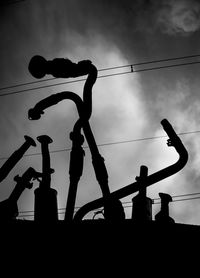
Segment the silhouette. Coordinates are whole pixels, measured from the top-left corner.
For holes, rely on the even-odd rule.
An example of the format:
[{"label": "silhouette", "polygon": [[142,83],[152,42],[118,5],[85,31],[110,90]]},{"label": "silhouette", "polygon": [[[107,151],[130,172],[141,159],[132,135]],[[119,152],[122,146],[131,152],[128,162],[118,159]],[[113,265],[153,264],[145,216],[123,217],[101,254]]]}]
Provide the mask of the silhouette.
[{"label": "silhouette", "polygon": [[[151,200],[146,197],[146,187],[166,178],[178,172],[184,167],[188,160],[188,153],[178,136],[166,118],[161,121],[163,128],[169,137],[167,141],[168,147],[173,146],[180,156],[177,162],[148,176],[148,169],[142,166],[140,177],[136,177],[136,182],[130,184],[122,188],[111,193],[108,184],[108,173],[104,162],[104,158],[99,153],[98,148],[89,123],[92,111],[92,89],[97,77],[97,68],[88,60],[81,61],[76,64],[67,59],[56,59],[49,61],[36,54],[31,60],[29,64],[29,70],[31,74],[37,78],[42,78],[46,74],[50,74],[56,77],[76,77],[84,75],[88,75],[83,90],[83,101],[79,96],[72,92],[66,91],[52,95],[38,102],[33,109],[28,110],[28,116],[30,120],[36,120],[40,118],[45,109],[65,99],[70,99],[75,102],[79,114],[79,118],[75,124],[73,131],[70,135],[72,142],[72,149],[70,159],[70,167],[69,171],[70,181],[69,191],[66,209],[65,220],[69,221],[73,220],[78,222],[82,220],[84,216],[92,210],[104,207],[103,214],[106,220],[113,220],[125,219],[124,211],[120,199],[139,191],[137,198],[134,201],[141,205],[141,201],[144,206],[139,214],[144,219],[151,219]],[[73,218],[73,214],[77,188],[79,180],[82,174],[83,168],[84,153],[82,146],[84,139],[81,133],[82,128],[91,152],[93,165],[97,180],[100,186],[102,193],[102,197],[86,204],[78,210]]]},{"label": "silhouette", "polygon": [[[79,179],[82,174],[83,160],[84,153],[81,146],[83,142],[83,138],[81,135],[81,128],[83,128],[84,134],[87,140],[91,152],[93,165],[96,177],[101,189],[103,195],[105,216],[108,219],[116,219],[115,213],[120,218],[125,215],[123,209],[121,202],[117,199],[110,199],[110,192],[108,184],[108,176],[106,167],[104,162],[104,158],[100,155],[97,145],[90,126],[89,121],[92,111],[92,89],[97,77],[97,68],[88,60],[81,61],[77,64],[71,62],[67,59],[55,59],[52,61],[45,61],[40,57],[36,56],[31,59],[29,66],[29,70],[33,76],[37,76],[37,62],[42,63],[43,73],[51,74],[56,77],[76,77],[87,74],[88,76],[84,86],[83,95],[83,100],[77,95],[71,92],[66,91],[52,95],[42,100],[34,106],[36,107],[29,110],[28,115],[29,119],[34,120],[39,119],[44,112],[43,110],[59,102],[64,99],[70,99],[75,102],[80,118],[75,124],[71,137],[73,144],[73,149],[71,153],[70,170],[69,172],[70,176],[70,183],[65,218],[66,221],[71,221],[74,208],[76,193]],[[79,160],[78,165],[73,162]],[[75,166],[79,167],[77,171]]]},{"label": "silhouette", "polygon": [[141,183],[141,187],[138,194],[133,198],[132,199],[133,206],[132,207],[132,219],[135,221],[144,222],[153,220],[152,219],[152,199],[146,197],[146,192],[147,190],[145,182],[148,175],[148,169],[146,166],[142,165],[140,168],[140,176],[138,177],[136,177],[136,181],[140,181]]},{"label": "silhouette", "polygon": [[[173,128],[167,119],[162,119],[161,123],[165,131],[169,137],[166,144],[170,147],[173,146],[179,154],[179,158],[177,162],[148,176],[147,176],[145,181],[146,187],[158,182],[180,171],[186,164],[188,160],[188,153],[179,137],[178,137]],[[137,181],[117,190],[111,193],[111,198],[119,199],[123,198],[140,190],[141,187],[145,180],[139,180]],[[99,198],[95,200],[86,204],[79,209],[76,213],[73,220],[78,222],[82,220],[85,215],[91,211],[99,208],[103,206],[104,202],[104,198]]]},{"label": "silhouette", "polygon": [[52,60],[47,61],[45,58],[39,55],[34,55],[31,59],[28,66],[29,71],[34,77],[39,79],[44,77],[46,74],[50,74],[57,78],[68,78],[73,77],[73,78],[85,75],[87,75],[89,70],[90,70],[90,65],[92,64],[90,60],[84,60],[77,63],[73,63],[71,60],[64,58],[56,58]]},{"label": "silhouette", "polygon": [[31,167],[29,167],[24,174],[20,178],[18,175],[14,177],[14,181],[18,182],[17,183],[14,189],[8,198],[0,203],[0,220],[3,221],[10,221],[16,219],[19,213],[18,210],[18,206],[17,204],[18,200],[25,189],[26,188],[31,189],[33,185],[34,184],[30,181],[33,180],[38,179],[39,175],[41,174],[37,172]]},{"label": "silhouette", "polygon": [[34,146],[35,147],[36,145],[35,140],[30,137],[26,135],[23,137],[25,138],[25,142],[21,145],[21,147],[14,152],[6,161],[2,166],[0,169],[0,182],[1,182],[6,178],[9,173],[14,167],[17,163],[23,156],[25,152],[29,149],[30,146]]},{"label": "silhouette", "polygon": [[42,135],[37,137],[37,140],[41,143],[42,157],[42,173],[40,182],[39,187],[35,189],[34,194],[35,194],[34,215],[34,220],[37,221],[41,222],[56,221],[58,220],[57,199],[57,191],[49,186],[51,186],[51,174],[55,172],[54,171],[50,166],[50,157],[48,145],[53,142],[51,138],[46,135]]},{"label": "silhouette", "polygon": [[172,200],[172,198],[169,194],[163,193],[159,193],[159,195],[161,199],[161,208],[160,212],[158,212],[155,216],[155,220],[158,222],[165,223],[169,224],[167,223],[175,223],[174,219],[169,216],[169,202],[173,201]]},{"label": "silhouette", "polygon": [[72,149],[70,155],[69,173],[70,181],[68,193],[67,201],[64,220],[70,222],[68,221],[72,221],[74,212],[75,203],[77,191],[78,183],[81,177],[83,172],[83,168],[84,160],[85,153],[82,147],[82,145],[84,142],[84,137],[81,133],[81,129],[76,130],[76,128],[74,128],[73,132],[70,133],[70,138],[72,141]]}]

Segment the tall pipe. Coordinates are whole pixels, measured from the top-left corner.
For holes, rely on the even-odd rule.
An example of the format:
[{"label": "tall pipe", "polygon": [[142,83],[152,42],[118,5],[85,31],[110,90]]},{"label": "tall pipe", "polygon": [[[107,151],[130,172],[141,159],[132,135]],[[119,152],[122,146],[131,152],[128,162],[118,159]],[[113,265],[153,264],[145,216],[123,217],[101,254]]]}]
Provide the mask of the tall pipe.
[{"label": "tall pipe", "polygon": [[54,171],[50,166],[49,144],[53,142],[53,141],[49,136],[45,135],[37,136],[37,140],[41,143],[42,161],[42,179],[41,179],[39,187],[35,189],[34,194],[35,194],[34,213],[34,220],[40,222],[57,221],[58,219],[57,197],[57,192],[55,189],[51,188],[51,175]]},{"label": "tall pipe", "polygon": [[6,178],[9,173],[23,156],[25,152],[30,148],[28,147],[34,146],[35,148],[36,144],[34,140],[34,139],[29,136],[25,135],[24,138],[25,138],[25,142],[14,152],[13,153],[6,161],[1,167],[0,170],[0,182],[1,182]]},{"label": "tall pipe", "polygon": [[[170,147],[173,146],[179,155],[179,159],[173,164],[152,174],[147,176],[145,181],[146,187],[156,183],[170,176],[175,174],[181,170],[186,164],[188,160],[188,153],[186,149],[180,139],[175,132],[173,128],[167,119],[164,119],[160,122],[163,128],[169,137],[166,144]],[[123,198],[140,190],[141,185],[144,181],[139,180],[115,191],[110,194],[111,198],[119,199]],[[104,206],[104,198],[99,198],[95,200],[86,204],[79,209],[76,213],[74,217],[74,221],[81,221],[85,215],[91,211],[99,208]]]},{"label": "tall pipe", "polygon": [[134,197],[132,199],[132,219],[135,221],[142,222],[151,221],[152,219],[152,199],[147,197],[146,194],[147,189],[146,184],[146,179],[148,175],[148,167],[147,167],[144,165],[143,164],[140,168],[140,176],[136,177],[136,181],[140,181],[142,184],[141,188],[139,189],[139,193]]},{"label": "tall pipe", "polygon": [[83,166],[85,153],[82,147],[82,145],[84,142],[84,137],[80,132],[76,132],[74,129],[70,134],[70,138],[72,141],[72,149],[70,155],[69,177],[70,181],[67,199],[64,221],[65,221],[69,222],[73,220],[74,210],[76,198],[78,183],[82,175],[83,170]]}]

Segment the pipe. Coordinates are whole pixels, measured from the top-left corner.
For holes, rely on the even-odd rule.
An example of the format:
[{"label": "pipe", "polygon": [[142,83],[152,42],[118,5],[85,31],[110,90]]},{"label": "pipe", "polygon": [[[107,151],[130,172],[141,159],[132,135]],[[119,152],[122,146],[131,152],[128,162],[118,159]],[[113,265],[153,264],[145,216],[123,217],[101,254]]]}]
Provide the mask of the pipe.
[{"label": "pipe", "polygon": [[48,61],[43,57],[39,55],[34,55],[31,59],[28,66],[29,71],[31,75],[38,79],[43,78],[46,74],[50,74],[57,78],[74,78],[79,77],[85,75],[87,75],[89,71],[91,68],[91,61],[89,60],[83,60],[77,63],[74,63],[70,60],[66,58],[56,58],[52,60],[48,60]]},{"label": "pipe", "polygon": [[41,186],[45,189],[46,189],[50,188],[51,184],[51,174],[55,172],[54,171],[50,166],[50,159],[49,148],[49,144],[53,142],[53,141],[49,136],[45,135],[41,135],[37,137],[37,139],[40,143],[41,144],[42,160],[42,179],[40,183],[40,187]]},{"label": "pipe", "polygon": [[41,179],[39,187],[35,189],[34,194],[35,194],[34,213],[34,220],[40,222],[46,222],[57,221],[58,219],[57,196],[57,192],[55,189],[51,188],[51,174],[55,172],[54,171],[50,166],[49,144],[53,142],[53,141],[49,136],[45,135],[37,136],[37,140],[41,143],[42,157],[42,179]]},{"label": "pipe", "polygon": [[[43,110],[53,105],[64,99],[71,99],[76,103],[80,119],[76,123],[74,129],[80,133],[81,126],[82,127],[90,149],[92,157],[92,161],[95,172],[96,178],[101,188],[104,199],[109,196],[110,192],[108,184],[108,177],[107,170],[105,166],[104,159],[100,154],[98,150],[97,145],[90,127],[89,121],[92,111],[92,88],[96,80],[97,76],[97,71],[96,66],[92,65],[90,61],[86,60],[87,61],[82,61],[77,64],[80,68],[79,73],[88,73],[88,77],[84,86],[83,96],[83,100],[78,96],[71,92],[64,92],[52,95],[46,98],[41,101],[32,109],[30,109],[28,113],[29,119],[39,119],[44,112]],[[61,74],[59,67],[57,65],[57,71],[59,68],[59,74]],[[54,67],[52,67],[50,72],[52,73]],[[75,75],[75,70],[73,73],[73,78]],[[65,62],[60,60],[58,61],[63,63]],[[67,66],[65,69],[67,70]],[[53,75],[55,76],[55,72]],[[115,204],[116,207],[116,201]],[[109,205],[106,206],[109,207]]]},{"label": "pipe", "polygon": [[1,182],[6,178],[9,173],[14,167],[17,163],[23,156],[25,152],[29,149],[30,146],[36,146],[34,139],[29,136],[25,135],[24,138],[25,138],[25,142],[14,152],[13,153],[6,161],[2,166],[0,169],[0,182]]},{"label": "pipe", "polygon": [[[186,164],[188,160],[188,153],[180,139],[175,132],[171,125],[166,118],[161,121],[163,128],[169,137],[167,141],[167,146],[173,146],[178,153],[179,154],[179,158],[176,163],[173,164],[150,175],[146,177],[145,184],[149,186],[162,180],[180,171]],[[140,189],[144,182],[139,180],[115,191],[110,194],[110,198],[119,199],[123,198],[140,190]],[[81,221],[85,215],[91,211],[99,208],[104,206],[104,198],[99,198],[95,200],[86,204],[79,209],[76,213],[74,217],[74,221]]]},{"label": "pipe", "polygon": [[76,198],[77,193],[78,183],[82,175],[83,169],[84,160],[85,152],[82,147],[82,145],[84,142],[84,137],[81,133],[74,130],[74,131],[70,133],[70,138],[72,141],[72,149],[70,155],[70,156],[69,177],[70,181],[67,199],[66,209],[65,212],[64,221],[65,221],[69,222],[73,220],[74,211]]},{"label": "pipe", "polygon": [[[32,120],[39,119],[44,112],[44,110],[51,106],[56,104],[61,101],[65,99],[69,99],[75,102],[79,114],[80,120],[77,121],[75,125],[75,130],[82,126],[92,157],[92,161],[96,177],[101,189],[103,197],[105,200],[105,210],[109,213],[104,212],[109,218],[113,218],[115,213],[114,211],[118,211],[122,218],[124,216],[123,209],[121,204],[119,200],[113,200],[112,205],[109,198],[110,192],[108,184],[108,175],[106,167],[104,162],[104,158],[100,154],[94,137],[88,120],[85,119],[84,112],[84,107],[82,99],[74,93],[69,91],[63,91],[63,92],[52,95],[42,100],[36,104],[33,108],[28,111],[28,117]],[[112,213],[108,211],[112,210]],[[113,207],[113,209],[110,208]]]},{"label": "pipe", "polygon": [[146,184],[146,178],[148,175],[148,167],[147,167],[144,165],[143,164],[140,168],[140,176],[138,176],[136,177],[136,181],[140,180],[141,183],[142,181],[142,186],[139,190],[139,192],[136,196],[132,198],[132,219],[141,223],[142,222],[151,221],[152,219],[152,199],[147,197],[146,194],[147,189]]},{"label": "pipe", "polygon": [[13,220],[17,217],[19,213],[18,210],[18,206],[17,204],[18,200],[25,189],[26,188],[31,189],[33,185],[34,184],[30,181],[33,179],[37,179],[41,175],[40,173],[35,171],[32,167],[29,167],[22,176],[23,177],[19,177],[18,175],[14,177],[14,181],[18,182],[8,198],[0,203],[0,220],[2,221],[6,221]]},{"label": "pipe", "polygon": [[161,199],[161,208],[159,212],[155,215],[155,221],[162,223],[175,223],[174,219],[173,218],[169,216],[169,203],[172,202],[172,197],[168,194],[160,192],[159,195]]}]

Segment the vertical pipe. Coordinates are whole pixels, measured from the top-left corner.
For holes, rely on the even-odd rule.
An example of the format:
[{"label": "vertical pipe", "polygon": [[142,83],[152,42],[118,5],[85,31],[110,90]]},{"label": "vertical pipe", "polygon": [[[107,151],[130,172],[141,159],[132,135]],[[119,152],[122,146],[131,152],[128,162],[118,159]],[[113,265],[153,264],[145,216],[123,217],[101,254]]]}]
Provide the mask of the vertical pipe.
[{"label": "vertical pipe", "polygon": [[152,199],[146,197],[146,185],[145,181],[148,175],[148,169],[146,166],[142,165],[140,168],[140,176],[135,178],[137,179],[136,180],[141,182],[141,188],[139,189],[139,193],[133,198],[132,199],[132,205],[133,203],[132,210],[132,219],[136,221],[142,222],[151,221],[152,219]]},{"label": "vertical pipe", "polygon": [[52,140],[49,136],[45,135],[42,135],[36,138],[41,143],[42,159],[42,178],[39,186],[34,192],[35,196],[34,211],[34,220],[40,222],[46,222],[57,221],[58,219],[57,197],[57,192],[55,189],[51,188],[51,175],[54,171],[50,166],[50,158],[49,149],[48,145],[52,142]]},{"label": "vertical pipe", "polygon": [[78,183],[82,175],[84,158],[85,153],[82,147],[83,142],[84,144],[84,138],[79,129],[79,132],[78,132],[74,131],[70,133],[70,138],[72,141],[72,148],[70,156],[70,163],[69,172],[70,182],[69,186],[67,202],[64,220],[68,222],[72,221],[73,219],[74,210],[76,198]]}]

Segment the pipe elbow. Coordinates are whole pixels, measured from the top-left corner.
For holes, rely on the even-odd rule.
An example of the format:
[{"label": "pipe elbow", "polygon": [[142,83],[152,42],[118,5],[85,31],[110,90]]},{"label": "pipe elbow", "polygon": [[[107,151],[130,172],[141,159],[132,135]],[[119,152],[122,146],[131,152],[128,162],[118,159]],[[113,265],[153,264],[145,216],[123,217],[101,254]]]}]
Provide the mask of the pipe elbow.
[{"label": "pipe elbow", "polygon": [[42,111],[40,111],[34,108],[30,109],[29,108],[28,115],[28,119],[31,120],[36,120],[40,119],[42,114],[44,114],[44,112]]}]

